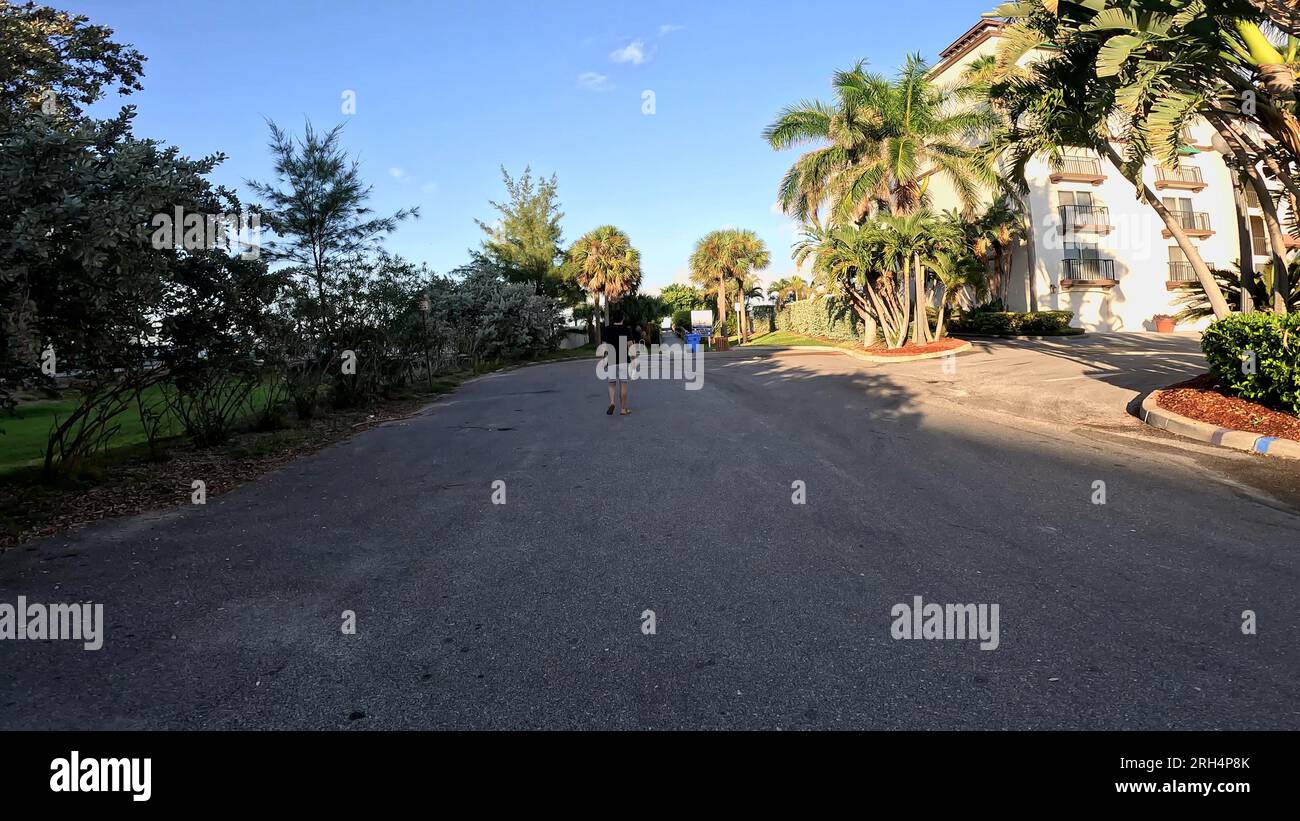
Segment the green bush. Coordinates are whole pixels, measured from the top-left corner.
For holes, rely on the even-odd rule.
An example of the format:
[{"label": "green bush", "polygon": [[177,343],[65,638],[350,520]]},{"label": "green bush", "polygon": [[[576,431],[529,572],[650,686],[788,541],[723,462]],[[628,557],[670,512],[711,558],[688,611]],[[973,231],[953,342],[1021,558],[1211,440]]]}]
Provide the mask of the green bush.
[{"label": "green bush", "polygon": [[774,311],[774,307],[767,305],[758,305],[750,308],[750,318],[752,326],[752,332],[755,336],[767,334],[776,331]]},{"label": "green bush", "polygon": [[840,301],[821,297],[793,302],[781,307],[776,313],[775,326],[777,330],[786,330],[807,336],[838,340],[861,341],[864,334],[861,323],[854,312]]},{"label": "green bush", "polygon": [[987,335],[1027,335],[1031,336],[1062,335],[1078,332],[1069,325],[1073,313],[1068,311],[1013,312],[976,310],[961,316],[953,317],[949,327],[951,332]]},{"label": "green bush", "polygon": [[688,332],[691,331],[691,309],[681,309],[673,312],[672,317],[672,321],[674,329],[680,329]]},{"label": "green bush", "polygon": [[1213,374],[1231,391],[1242,398],[1300,415],[1300,313],[1279,315],[1256,312],[1248,314],[1232,314],[1211,324],[1202,337],[1202,347]]}]

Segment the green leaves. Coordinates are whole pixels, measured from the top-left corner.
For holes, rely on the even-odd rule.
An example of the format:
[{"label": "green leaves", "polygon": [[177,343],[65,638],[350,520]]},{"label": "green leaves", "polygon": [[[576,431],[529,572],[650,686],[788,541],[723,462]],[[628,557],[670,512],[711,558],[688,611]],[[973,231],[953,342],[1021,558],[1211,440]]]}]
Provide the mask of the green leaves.
[{"label": "green leaves", "polygon": [[968,106],[964,91],[944,89],[929,82],[930,67],[918,55],[911,55],[892,79],[865,71],[862,63],[834,73],[835,104],[803,102],[787,109],[763,132],[770,145],[779,150],[812,137],[828,143],[803,154],[785,174],[778,191],[783,210],[801,220],[817,220],[820,208],[828,205],[835,222],[861,222],[876,209],[910,212],[927,205],[928,178],[938,174],[948,179],[965,202],[972,205],[990,176],[977,166],[977,155],[967,147],[970,141],[990,132],[998,118],[990,108]]},{"label": "green leaves", "polygon": [[616,300],[625,295],[635,293],[640,286],[642,276],[640,252],[632,246],[629,237],[615,226],[605,225],[592,230],[576,241],[567,255],[567,265],[575,282],[585,291],[591,294],[604,293],[609,300]]},{"label": "green leaves", "polygon": [[1153,103],[1146,118],[1145,123],[1150,148],[1159,164],[1168,168],[1177,168],[1179,161],[1179,150],[1183,144],[1183,131],[1198,115],[1205,101],[1204,94],[1193,94],[1177,91],[1169,91]]},{"label": "green leaves", "polygon": [[1107,40],[1098,52],[1095,64],[1097,75],[1101,77],[1106,77],[1118,75],[1134,49],[1144,44],[1144,37],[1132,35],[1117,35]]}]

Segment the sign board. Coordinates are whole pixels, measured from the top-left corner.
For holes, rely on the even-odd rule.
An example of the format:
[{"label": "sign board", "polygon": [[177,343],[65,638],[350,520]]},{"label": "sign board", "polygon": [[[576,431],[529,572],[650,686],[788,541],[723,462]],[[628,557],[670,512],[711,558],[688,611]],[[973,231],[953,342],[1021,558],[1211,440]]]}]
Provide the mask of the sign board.
[{"label": "sign board", "polygon": [[705,326],[711,329],[714,323],[713,310],[691,310],[691,324],[693,328],[703,326]]}]

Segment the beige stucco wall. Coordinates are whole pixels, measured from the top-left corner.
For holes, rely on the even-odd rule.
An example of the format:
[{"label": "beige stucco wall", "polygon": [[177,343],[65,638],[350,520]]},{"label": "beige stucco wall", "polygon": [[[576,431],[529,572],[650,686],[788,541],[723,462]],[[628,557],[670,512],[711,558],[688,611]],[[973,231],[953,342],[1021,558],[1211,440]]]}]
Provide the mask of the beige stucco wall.
[{"label": "beige stucco wall", "polygon": [[[1015,252],[1008,300],[1011,310],[1029,310],[1029,277],[1033,275],[1038,298],[1037,309],[1074,311],[1073,325],[1091,330],[1116,331],[1153,330],[1153,315],[1176,313],[1178,292],[1169,290],[1168,247],[1177,243],[1162,236],[1163,223],[1149,205],[1138,201],[1134,187],[1103,159],[1100,168],[1106,179],[1098,185],[1082,182],[1050,182],[1051,171],[1045,158],[1032,161],[1026,171],[1032,249],[1026,245]],[[1113,260],[1118,284],[1110,288],[1061,288],[1064,249],[1058,209],[1060,190],[1090,191],[1096,204],[1108,207],[1112,229],[1108,234],[1076,233],[1075,240],[1095,242],[1101,257]],[[1207,188],[1198,193],[1178,190],[1156,191],[1158,195],[1189,198],[1193,211],[1207,213],[1212,236],[1193,240],[1206,262],[1229,270],[1238,258],[1237,225],[1230,173],[1216,152],[1204,152],[1184,158],[1185,164],[1199,167]],[[932,77],[938,84],[953,84],[975,59],[996,52],[997,37],[990,37]],[[932,207],[940,211],[957,207],[959,200],[949,180],[936,179],[929,189]],[[1209,145],[1211,138],[1211,126],[1203,123],[1191,130],[1194,144]],[[1155,189],[1156,167],[1150,163],[1145,172],[1146,183]],[[1179,329],[1202,329],[1205,321]]]}]

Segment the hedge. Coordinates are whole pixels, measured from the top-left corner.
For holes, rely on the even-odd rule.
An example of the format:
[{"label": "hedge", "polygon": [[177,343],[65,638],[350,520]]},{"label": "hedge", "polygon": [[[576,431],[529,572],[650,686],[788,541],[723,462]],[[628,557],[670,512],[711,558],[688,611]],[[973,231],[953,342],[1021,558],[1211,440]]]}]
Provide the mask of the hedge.
[{"label": "hedge", "polygon": [[750,318],[753,335],[759,335],[770,333],[776,330],[774,307],[769,305],[759,305],[750,307]]},{"label": "hedge", "polygon": [[807,336],[850,341],[862,341],[864,328],[855,313],[841,302],[823,297],[815,298],[793,302],[781,307],[776,313],[775,326],[777,330],[787,330]]},{"label": "hedge", "polygon": [[1300,312],[1281,315],[1256,312],[1247,314],[1232,314],[1211,324],[1203,334],[1201,344],[1213,374],[1233,393],[1245,399],[1300,415]]},{"label": "hedge", "polygon": [[1065,335],[1079,332],[1069,326],[1074,312],[1065,311],[1011,312],[1001,311],[974,311],[955,318],[949,323],[949,330],[954,333],[962,333],[992,335]]}]

